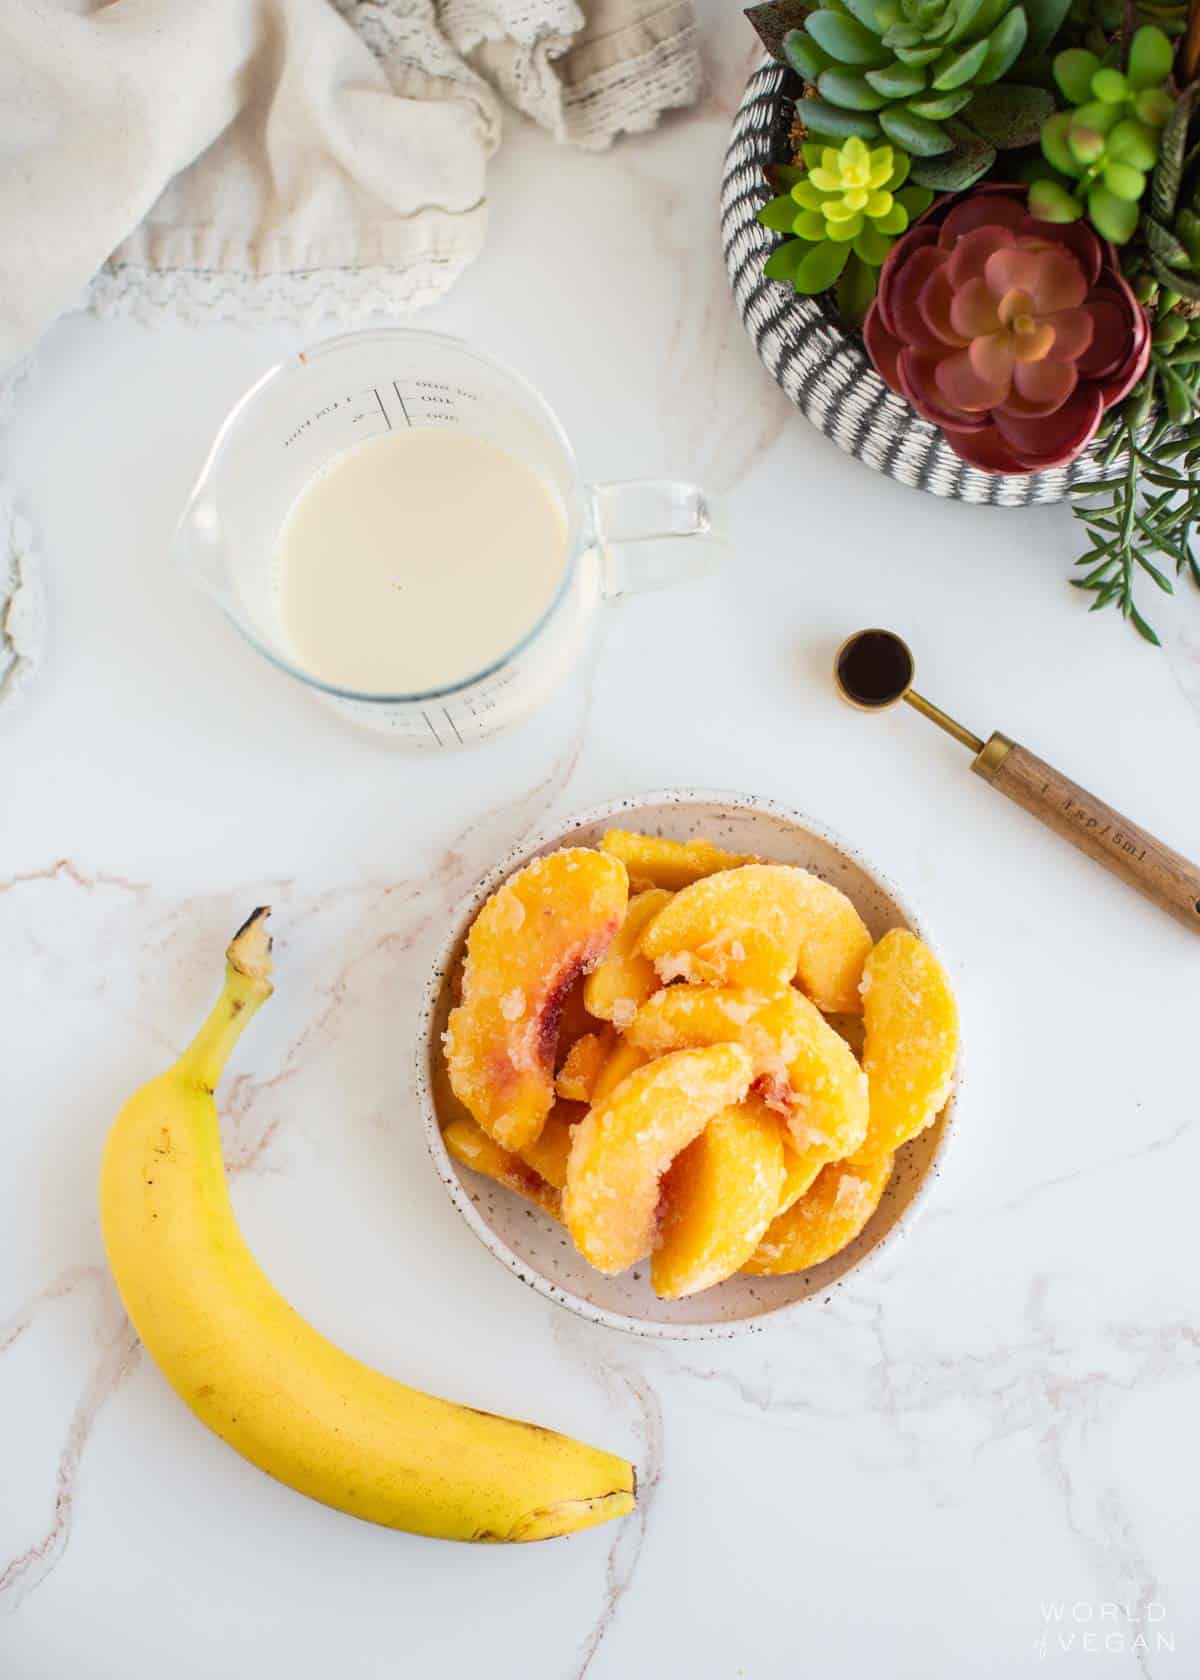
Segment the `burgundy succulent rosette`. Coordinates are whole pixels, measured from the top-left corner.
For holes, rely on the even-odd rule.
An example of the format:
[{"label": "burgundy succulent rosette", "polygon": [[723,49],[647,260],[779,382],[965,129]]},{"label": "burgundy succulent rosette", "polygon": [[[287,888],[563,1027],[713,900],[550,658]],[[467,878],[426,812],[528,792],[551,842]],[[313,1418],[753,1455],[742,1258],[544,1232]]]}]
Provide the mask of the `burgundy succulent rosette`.
[{"label": "burgundy succulent rosette", "polygon": [[968,463],[991,473],[1027,473],[1071,462],[1094,438],[1106,410],[1123,399],[1144,374],[1150,351],[1150,323],[1118,267],[1117,253],[1084,221],[1051,225],[1028,214],[1025,187],[988,184],[937,205],[897,241],[882,268],[877,295],[863,328],[867,350],[883,380],[929,422],[940,427],[954,451]]}]

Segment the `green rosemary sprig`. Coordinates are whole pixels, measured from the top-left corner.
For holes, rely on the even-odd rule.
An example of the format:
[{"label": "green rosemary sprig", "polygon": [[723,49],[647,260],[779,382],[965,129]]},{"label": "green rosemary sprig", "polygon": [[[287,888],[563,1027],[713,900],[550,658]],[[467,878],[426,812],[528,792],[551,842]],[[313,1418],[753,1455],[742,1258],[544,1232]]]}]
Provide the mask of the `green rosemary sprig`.
[{"label": "green rosemary sprig", "polygon": [[[1200,566],[1191,544],[1200,520],[1200,483],[1193,473],[1200,461],[1200,418],[1178,426],[1164,413],[1147,435],[1139,435],[1138,414],[1122,412],[1110,431],[1101,460],[1108,465],[1124,453],[1124,467],[1114,479],[1085,481],[1071,488],[1073,510],[1084,526],[1091,545],[1075,564],[1086,569],[1085,576],[1071,579],[1073,586],[1093,594],[1092,611],[1114,604],[1148,642],[1161,646],[1158,635],[1135,603],[1134,584],[1140,571],[1165,593],[1173,593],[1173,581],[1155,561],[1173,561],[1176,575],[1186,573],[1200,587]],[[1198,408],[1195,365],[1185,369],[1193,416]],[[1157,369],[1160,379],[1166,366]]]}]

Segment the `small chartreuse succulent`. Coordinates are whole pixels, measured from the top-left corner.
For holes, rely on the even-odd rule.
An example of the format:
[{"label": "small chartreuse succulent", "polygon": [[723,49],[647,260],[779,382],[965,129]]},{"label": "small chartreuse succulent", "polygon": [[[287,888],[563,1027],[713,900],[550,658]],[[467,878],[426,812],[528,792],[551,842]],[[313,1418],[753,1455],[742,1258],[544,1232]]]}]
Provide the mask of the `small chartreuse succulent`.
[{"label": "small chartreuse succulent", "polygon": [[1085,214],[1100,234],[1118,244],[1126,244],[1138,226],[1140,201],[1158,157],[1162,131],[1176,103],[1168,85],[1175,47],[1163,30],[1146,24],[1133,35],[1125,72],[1105,63],[1087,48],[1071,48],[1057,54],[1053,66],[1055,79],[1071,108],[1055,113],[1042,127],[1041,152],[1056,174],[1034,180],[1030,189],[1029,208],[1043,220],[1065,224]]},{"label": "small chartreuse succulent", "polygon": [[911,161],[907,154],[888,144],[871,148],[859,137],[850,137],[839,147],[810,142],[802,147],[803,167],[774,172],[790,189],[766,204],[758,218],[769,229],[793,236],[773,252],[763,269],[768,278],[790,282],[801,294],[816,295],[837,285],[839,310],[851,325],[861,322],[874,295],[878,272],[895,240],[933,201],[930,189],[906,184]]}]

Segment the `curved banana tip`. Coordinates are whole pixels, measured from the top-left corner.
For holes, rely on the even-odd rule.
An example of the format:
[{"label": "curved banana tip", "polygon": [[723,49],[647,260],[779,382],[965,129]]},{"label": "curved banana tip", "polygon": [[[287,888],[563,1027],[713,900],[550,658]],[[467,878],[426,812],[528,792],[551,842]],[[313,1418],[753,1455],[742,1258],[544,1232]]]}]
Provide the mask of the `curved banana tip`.
[{"label": "curved banana tip", "polygon": [[226,954],[227,963],[239,973],[270,990],[272,969],[272,939],[267,927],[267,919],[270,914],[270,906],[257,907],[238,930],[228,946]]},{"label": "curved banana tip", "polygon": [[636,1488],[628,1488],[589,1498],[564,1501],[526,1514],[508,1533],[480,1535],[480,1539],[520,1543],[540,1541],[569,1535],[629,1514],[636,1508]]}]

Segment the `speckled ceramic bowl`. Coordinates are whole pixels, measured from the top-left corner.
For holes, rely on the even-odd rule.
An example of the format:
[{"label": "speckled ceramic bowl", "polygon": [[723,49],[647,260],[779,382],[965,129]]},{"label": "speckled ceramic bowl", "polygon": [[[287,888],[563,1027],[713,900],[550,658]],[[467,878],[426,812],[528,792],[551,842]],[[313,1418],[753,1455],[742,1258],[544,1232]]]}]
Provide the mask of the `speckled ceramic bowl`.
[{"label": "speckled ceramic bowl", "polygon": [[764,1327],[766,1320],[820,1301],[875,1256],[909,1223],[933,1180],[952,1120],[954,1096],[933,1126],[902,1150],[878,1210],[857,1240],[831,1260],[807,1272],[776,1278],[736,1277],[691,1298],[662,1302],[651,1291],[646,1265],[612,1278],[594,1271],[579,1255],[562,1227],[510,1192],[456,1164],[442,1143],[435,1096],[442,1035],[455,998],[465,935],[480,906],[504,879],[537,856],[565,845],[596,845],[609,826],[627,827],[681,840],[704,836],[734,851],[807,868],[836,884],[852,898],[875,938],[896,925],[930,936],[895,890],[855,849],[803,816],[764,799],[703,791],[670,790],[614,802],[587,812],[511,853],[479,886],[462,911],[429,980],[418,1042],[417,1085],[429,1149],[438,1174],[459,1213],[486,1248],[525,1284],[591,1321],[647,1337],[677,1339],[725,1337]]}]

